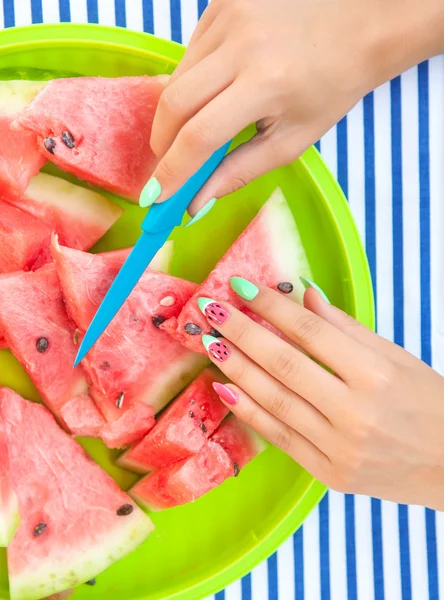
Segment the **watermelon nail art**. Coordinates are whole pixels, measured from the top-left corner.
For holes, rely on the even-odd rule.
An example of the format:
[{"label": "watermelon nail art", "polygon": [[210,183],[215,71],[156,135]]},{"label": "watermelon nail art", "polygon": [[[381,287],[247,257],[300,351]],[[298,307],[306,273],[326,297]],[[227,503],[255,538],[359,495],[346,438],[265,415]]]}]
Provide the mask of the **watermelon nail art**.
[{"label": "watermelon nail art", "polygon": [[207,298],[198,298],[198,305],[202,313],[211,321],[221,325],[225,324],[231,314],[227,310],[214,300]]},{"label": "watermelon nail art", "polygon": [[209,355],[219,362],[223,362],[227,360],[231,354],[230,350],[222,340],[208,335],[202,335],[202,342]]}]

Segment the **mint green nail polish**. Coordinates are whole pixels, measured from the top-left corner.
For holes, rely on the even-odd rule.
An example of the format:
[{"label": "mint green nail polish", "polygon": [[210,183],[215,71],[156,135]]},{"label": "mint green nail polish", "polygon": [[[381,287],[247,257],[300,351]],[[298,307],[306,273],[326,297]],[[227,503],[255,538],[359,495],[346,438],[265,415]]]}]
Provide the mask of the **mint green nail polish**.
[{"label": "mint green nail polish", "polygon": [[242,298],[248,301],[253,300],[257,296],[259,292],[259,288],[251,282],[243,278],[239,277],[230,277],[230,284],[233,290]]},{"label": "mint green nail polish", "polygon": [[139,201],[139,205],[144,208],[152,205],[159,197],[162,191],[161,186],[159,182],[156,178],[151,178],[147,183],[143,189],[141,193]]},{"label": "mint green nail polish", "polygon": [[211,343],[216,342],[219,340],[213,336],[205,334],[203,335],[202,336],[202,342],[206,350],[208,351],[208,347],[209,347]]},{"label": "mint green nail polish", "polygon": [[329,299],[323,290],[315,283],[307,278],[306,278],[302,276],[301,275],[300,280],[306,289],[310,287],[311,287],[317,291],[325,301],[329,304],[331,304],[331,303]]},{"label": "mint green nail polish", "polygon": [[194,216],[193,218],[188,221],[188,222],[185,226],[185,228],[190,226],[195,223],[201,219],[213,208],[215,204],[217,199],[216,198],[212,198],[209,202],[202,207]]},{"label": "mint green nail polish", "polygon": [[198,306],[200,310],[204,315],[205,313],[205,309],[207,305],[215,301],[209,298],[202,297],[198,299]]}]

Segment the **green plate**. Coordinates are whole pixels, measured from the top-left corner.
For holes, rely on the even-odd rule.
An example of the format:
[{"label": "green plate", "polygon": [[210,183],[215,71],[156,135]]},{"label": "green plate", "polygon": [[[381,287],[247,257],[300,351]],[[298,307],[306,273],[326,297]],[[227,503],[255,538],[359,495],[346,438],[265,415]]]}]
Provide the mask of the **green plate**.
[{"label": "green plate", "polygon": [[[80,586],[73,597],[77,600],[92,598],[110,600],[198,599],[215,592],[246,573],[269,555],[298,528],[325,493],[325,488],[286,455],[271,446],[241,473],[237,480],[231,480],[192,504],[152,515],[157,530],[142,547],[98,577],[95,587]],[[299,160],[262,178],[223,201],[204,219],[190,229],[175,231],[176,253],[173,267],[175,274],[199,282],[244,228],[277,185],[281,186],[291,206],[305,245],[316,282],[321,285],[333,302],[372,328],[374,320],[372,286],[365,254],[345,198],[317,152],[313,147]],[[0,36],[0,78],[48,78],[68,74],[114,76],[171,73],[183,54],[183,48],[176,44],[122,29],[79,25],[46,25],[1,31]],[[126,246],[136,241],[144,211],[120,201],[127,209],[125,215],[97,245],[100,250]],[[36,392],[8,350],[0,352],[0,384],[13,387],[29,398],[37,398]],[[90,453],[126,488],[133,480],[133,476],[114,467],[111,460],[114,454],[95,441],[88,440],[83,443]],[[5,555],[0,553],[0,600],[8,598]]]}]

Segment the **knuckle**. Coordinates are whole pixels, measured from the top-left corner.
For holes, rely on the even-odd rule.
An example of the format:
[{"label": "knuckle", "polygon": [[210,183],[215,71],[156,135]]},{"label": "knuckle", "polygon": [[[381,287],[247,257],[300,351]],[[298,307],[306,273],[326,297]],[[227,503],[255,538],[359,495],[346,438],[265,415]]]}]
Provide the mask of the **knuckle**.
[{"label": "knuckle", "polygon": [[241,387],[245,377],[247,367],[247,363],[246,362],[242,362],[240,363],[234,367],[230,374],[230,379]]},{"label": "knuckle", "polygon": [[384,360],[378,361],[375,368],[369,370],[370,383],[373,390],[380,395],[387,393],[396,377],[395,369],[395,365],[385,357]]},{"label": "knuckle", "polygon": [[319,334],[321,330],[321,323],[319,319],[313,315],[307,314],[298,315],[292,324],[291,329],[296,335],[299,340],[307,345],[313,342],[313,341]]},{"label": "knuckle", "polygon": [[162,113],[167,114],[169,118],[182,115],[184,111],[183,99],[181,95],[178,90],[176,85],[172,85],[167,87],[160,97],[158,110]]},{"label": "knuckle", "polygon": [[285,420],[286,419],[291,408],[291,401],[288,396],[282,393],[276,395],[269,398],[268,403],[270,413],[277,418],[281,420]]},{"label": "knuckle", "polygon": [[285,426],[281,426],[276,433],[274,441],[274,445],[284,452],[288,453],[291,447],[293,439],[293,432],[289,427]]},{"label": "knuckle", "polygon": [[244,338],[246,338],[248,334],[249,327],[247,322],[242,321],[236,328],[235,330],[230,337],[231,341],[237,346],[242,345]]},{"label": "knuckle", "polygon": [[296,375],[299,368],[299,363],[295,359],[293,348],[289,347],[282,350],[278,350],[272,357],[271,364],[271,370],[273,374],[280,378],[286,379],[292,375]]},{"label": "knuckle", "polygon": [[164,186],[166,181],[172,181],[174,178],[174,170],[170,166],[168,160],[162,160],[158,165],[156,169],[155,174],[156,177]]},{"label": "knuckle", "polygon": [[200,149],[210,147],[212,144],[212,139],[211,128],[205,123],[199,120],[193,120],[183,127],[181,136],[186,148],[187,147]]}]

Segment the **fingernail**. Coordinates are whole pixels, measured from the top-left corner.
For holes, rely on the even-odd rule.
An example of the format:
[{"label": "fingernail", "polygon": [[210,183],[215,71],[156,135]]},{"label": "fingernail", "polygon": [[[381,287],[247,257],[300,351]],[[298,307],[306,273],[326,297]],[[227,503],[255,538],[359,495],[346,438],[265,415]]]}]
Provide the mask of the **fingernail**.
[{"label": "fingernail", "polygon": [[143,189],[141,193],[139,201],[139,205],[144,208],[152,205],[159,197],[162,191],[161,185],[157,179],[153,177],[147,183]]},{"label": "fingernail", "polygon": [[332,304],[331,303],[329,299],[323,290],[315,283],[309,279],[305,277],[301,276],[300,279],[306,290],[310,287],[316,290],[321,296],[328,304]]},{"label": "fingernail", "polygon": [[213,208],[215,204],[217,199],[216,198],[212,198],[209,202],[202,207],[194,216],[194,217],[189,220],[185,226],[185,228],[187,228],[201,219]]},{"label": "fingernail", "polygon": [[239,398],[238,394],[233,391],[225,385],[217,382],[212,383],[213,388],[218,396],[229,405],[233,405],[237,404]]},{"label": "fingernail", "polygon": [[223,307],[218,303],[211,299],[202,297],[198,299],[198,306],[201,311],[210,321],[215,322],[222,325],[229,319],[230,313]]},{"label": "fingernail", "polygon": [[208,354],[218,361],[223,362],[228,359],[230,355],[230,351],[228,347],[221,340],[210,335],[204,334],[202,337],[202,342]]},{"label": "fingernail", "polygon": [[249,281],[243,278],[239,277],[230,277],[230,284],[233,290],[242,298],[248,301],[252,300],[257,296],[259,292],[259,288],[255,285]]}]

